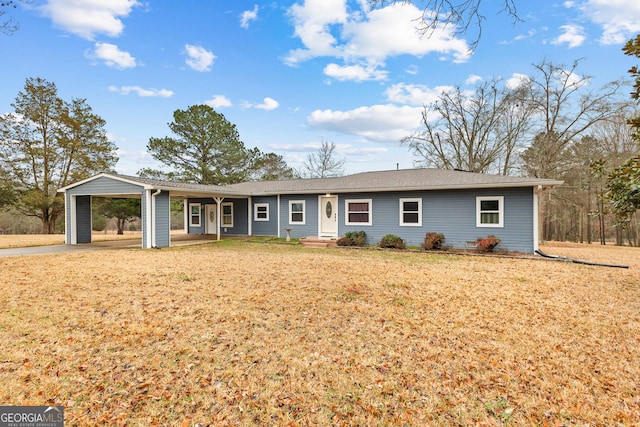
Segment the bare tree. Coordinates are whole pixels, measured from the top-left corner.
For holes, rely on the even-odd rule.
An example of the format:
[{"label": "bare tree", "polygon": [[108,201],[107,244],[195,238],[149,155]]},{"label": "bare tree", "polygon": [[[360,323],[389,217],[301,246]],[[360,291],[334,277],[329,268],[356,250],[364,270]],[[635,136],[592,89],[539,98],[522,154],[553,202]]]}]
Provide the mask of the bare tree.
[{"label": "bare tree", "polygon": [[336,157],[336,146],[334,142],[323,141],[320,148],[317,152],[309,154],[300,171],[300,176],[308,178],[324,178],[344,175],[345,158],[340,159]]},{"label": "bare tree", "polygon": [[[537,75],[532,79],[532,101],[539,116],[538,134],[546,137],[536,139],[529,150],[544,152],[545,156],[525,155],[531,160],[536,160],[543,163],[535,165],[526,160],[528,171],[537,170],[536,176],[542,178],[555,178],[551,165],[556,164],[572,143],[576,141],[598,122],[604,121],[614,116],[621,106],[618,100],[624,82],[616,81],[607,84],[601,88],[593,90],[588,89],[591,78],[578,72],[578,67],[581,61],[577,60],[568,66],[553,63],[545,59],[534,66]],[[543,148],[540,144],[547,144]]]},{"label": "bare tree", "polygon": [[424,107],[422,118],[424,129],[401,140],[419,159],[415,162],[420,165],[485,173],[489,172],[507,175],[513,169],[514,153],[528,131],[531,118],[531,105],[526,98],[528,92],[521,88],[511,90],[495,80],[478,85],[473,93],[462,91],[458,86],[454,91],[442,93],[437,101]]},{"label": "bare tree", "polygon": [[[470,45],[471,50],[475,50],[481,38],[483,21],[487,20],[484,11],[487,4],[494,6],[496,2],[486,2],[484,6],[481,0],[463,0],[456,2],[449,0],[428,0],[420,2],[422,9],[422,15],[416,18],[418,29],[424,37],[429,37],[438,26],[454,25],[456,29],[454,35],[461,36],[466,34],[474,27],[476,35]],[[496,13],[505,13],[512,18],[514,24],[523,21],[517,13],[516,0],[501,0]],[[372,6],[383,6],[388,3],[413,3],[413,0],[369,0]]]}]

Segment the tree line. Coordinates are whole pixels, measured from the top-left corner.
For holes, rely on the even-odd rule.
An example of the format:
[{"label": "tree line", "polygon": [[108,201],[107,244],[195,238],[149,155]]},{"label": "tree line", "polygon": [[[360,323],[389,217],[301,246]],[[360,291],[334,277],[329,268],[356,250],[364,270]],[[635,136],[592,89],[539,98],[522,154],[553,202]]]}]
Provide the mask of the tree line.
[{"label": "tree line", "polygon": [[[565,184],[547,191],[540,197],[542,239],[547,240],[599,241],[604,244],[614,234],[617,243],[638,244],[637,210],[640,203],[639,117],[636,106],[640,89],[640,76],[636,67],[629,70],[634,82],[630,100],[621,93],[628,82],[615,81],[598,88],[591,87],[591,78],[579,72],[580,59],[568,65],[553,63],[545,59],[534,65],[531,75],[508,81],[496,79],[480,83],[471,91],[456,87],[441,94],[435,102],[424,106],[422,117],[423,129],[401,140],[415,156],[417,165],[507,175],[519,175],[563,180]],[[0,116],[0,205],[13,207],[23,214],[40,219],[44,233],[53,233],[56,221],[64,211],[64,203],[56,189],[105,171],[112,172],[117,161],[116,147],[106,136],[105,123],[83,99],[62,100],[58,97],[56,85],[41,78],[28,78],[12,105],[14,112]],[[309,155],[300,171],[289,167],[282,156],[245,146],[235,125],[208,105],[196,105],[174,112],[172,122],[168,123],[171,136],[149,138],[146,151],[168,168],[161,170],[146,168],[137,172],[141,176],[158,179],[220,185],[252,180],[267,180],[335,176],[343,173],[345,161],[337,157],[335,143],[323,141],[318,151]],[[129,218],[135,208],[114,200],[113,205],[101,205],[106,215]],[[640,35],[625,45],[624,54],[640,58]]]}]

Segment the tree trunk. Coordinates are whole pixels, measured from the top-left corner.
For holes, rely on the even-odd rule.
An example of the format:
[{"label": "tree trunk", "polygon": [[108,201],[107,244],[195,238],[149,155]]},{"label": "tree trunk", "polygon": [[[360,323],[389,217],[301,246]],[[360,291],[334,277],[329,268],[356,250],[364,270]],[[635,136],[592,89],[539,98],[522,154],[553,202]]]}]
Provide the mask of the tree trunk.
[{"label": "tree trunk", "polygon": [[124,233],[124,228],[126,219],[123,219],[117,218],[117,234],[119,235],[123,235]]}]

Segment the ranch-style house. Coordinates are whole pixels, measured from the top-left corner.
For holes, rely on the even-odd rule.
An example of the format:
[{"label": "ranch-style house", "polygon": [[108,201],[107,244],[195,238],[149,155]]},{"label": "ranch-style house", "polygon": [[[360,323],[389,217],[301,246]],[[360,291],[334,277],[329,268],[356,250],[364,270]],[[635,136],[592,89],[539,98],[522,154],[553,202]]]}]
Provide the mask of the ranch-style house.
[{"label": "ranch-style house", "polygon": [[103,173],[62,188],[65,201],[65,240],[67,244],[90,243],[92,239],[91,206],[93,196],[141,198],[142,248],[166,247],[171,246],[170,199],[184,199],[185,231],[190,234],[214,234],[219,239],[225,236],[270,236],[298,238],[313,236],[323,239],[335,239],[350,231],[365,231],[368,244],[377,243],[384,235],[393,234],[401,237],[409,245],[418,246],[423,242],[426,232],[444,233],[448,247],[467,248],[479,237],[494,235],[501,240],[500,249],[532,253],[538,248],[538,197],[544,189],[563,183],[555,180],[493,175],[441,169],[403,169],[360,173],[341,177],[247,182],[222,186],[173,182],[107,173]]}]

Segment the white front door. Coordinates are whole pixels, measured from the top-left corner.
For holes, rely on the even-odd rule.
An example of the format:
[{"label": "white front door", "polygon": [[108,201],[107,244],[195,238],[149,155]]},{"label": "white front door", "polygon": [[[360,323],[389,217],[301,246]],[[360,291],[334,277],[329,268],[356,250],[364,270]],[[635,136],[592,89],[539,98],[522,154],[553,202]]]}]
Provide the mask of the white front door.
[{"label": "white front door", "polygon": [[206,234],[216,234],[217,228],[216,214],[217,210],[217,205],[213,204],[205,204],[206,226]]},{"label": "white front door", "polygon": [[320,196],[320,228],[319,237],[337,237],[337,196]]}]

